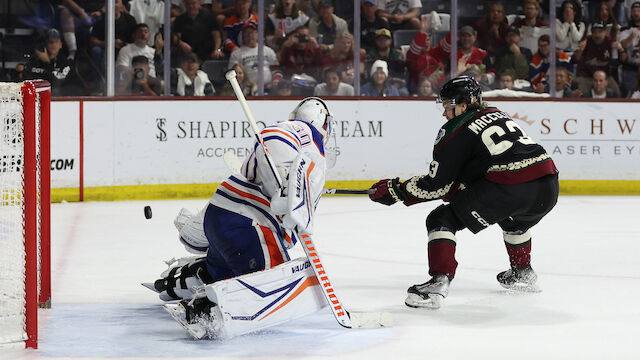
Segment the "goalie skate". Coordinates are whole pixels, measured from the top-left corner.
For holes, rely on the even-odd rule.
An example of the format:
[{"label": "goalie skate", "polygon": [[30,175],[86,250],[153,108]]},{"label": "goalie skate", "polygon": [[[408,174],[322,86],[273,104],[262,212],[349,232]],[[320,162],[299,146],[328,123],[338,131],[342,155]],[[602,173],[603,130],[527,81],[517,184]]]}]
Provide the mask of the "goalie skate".
[{"label": "goalie skate", "polygon": [[450,282],[450,278],[446,275],[435,275],[428,282],[411,286],[408,290],[408,294],[405,303],[407,306],[417,308],[423,308],[436,309],[440,308],[442,301],[448,294],[448,290]]},{"label": "goalie skate", "polygon": [[141,283],[141,285],[150,290],[156,293],[157,293],[161,292],[159,291],[155,288],[154,283]]},{"label": "goalie skate", "polygon": [[185,312],[183,308],[178,304],[166,304],[162,306],[185,330],[197,340],[202,339],[206,335],[206,331],[202,325],[198,324],[189,324],[186,320]]},{"label": "goalie skate", "polygon": [[497,275],[497,279],[501,286],[507,289],[522,292],[542,292],[541,288],[536,283],[537,279],[537,275],[529,264],[527,266],[518,268],[514,267]]},{"label": "goalie skate", "polygon": [[215,304],[209,302],[210,306],[202,306],[202,302],[208,302],[207,298],[195,299],[195,305],[188,301],[184,300],[176,304],[166,304],[162,306],[187,332],[197,340],[208,338],[215,339],[225,337],[222,331],[221,314],[218,308]]}]

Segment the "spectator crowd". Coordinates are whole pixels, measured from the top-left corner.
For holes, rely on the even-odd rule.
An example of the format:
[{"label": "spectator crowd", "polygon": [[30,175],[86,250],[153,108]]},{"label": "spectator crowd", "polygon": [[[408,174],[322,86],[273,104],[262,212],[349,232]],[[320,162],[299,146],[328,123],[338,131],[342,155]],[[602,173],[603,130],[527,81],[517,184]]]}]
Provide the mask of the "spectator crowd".
[{"label": "spectator crowd", "polygon": [[[458,13],[452,15],[442,0],[360,0],[360,33],[354,34],[354,2],[334,0],[266,0],[265,18],[258,18],[257,0],[115,0],[115,95],[163,95],[166,81],[173,96],[209,96],[234,94],[222,76],[227,69],[234,69],[245,95],[267,94],[272,96],[307,95],[330,96],[407,96],[432,97],[450,75],[469,75],[477,79],[484,90],[499,96],[546,96],[554,88],[556,97],[575,98],[640,98],[640,1],[626,0],[585,1],[575,0],[558,1],[555,19],[549,19],[548,2],[544,0],[458,2]],[[33,29],[30,45],[23,58],[0,70],[3,82],[42,78],[52,82],[54,96],[79,95],[103,95],[105,87],[106,37],[105,0],[47,0],[29,16],[21,16],[22,25]],[[260,21],[265,29],[262,69],[258,60]],[[451,16],[457,16],[459,25],[454,40],[450,30]],[[555,54],[555,79],[550,79],[552,50]],[[455,70],[452,74],[452,44],[456,40]],[[170,6],[170,24],[164,24],[165,6]],[[164,59],[164,42],[170,43],[170,59]],[[354,87],[355,73],[360,73],[359,94]],[[170,38],[163,39],[164,25],[170,26]],[[170,62],[170,72],[165,74],[165,62]],[[42,8],[49,9],[51,14],[44,17]],[[361,60],[354,70],[355,55]],[[556,33],[551,33],[552,22]]]}]

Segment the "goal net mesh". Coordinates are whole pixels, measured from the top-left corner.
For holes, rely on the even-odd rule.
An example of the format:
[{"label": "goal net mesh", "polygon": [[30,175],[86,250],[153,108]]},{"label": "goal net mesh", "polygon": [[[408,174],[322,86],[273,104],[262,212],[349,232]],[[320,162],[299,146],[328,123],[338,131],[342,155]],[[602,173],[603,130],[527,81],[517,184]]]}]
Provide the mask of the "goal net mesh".
[{"label": "goal net mesh", "polygon": [[[22,91],[22,84],[0,83],[0,344],[18,342],[27,340],[25,307],[26,303],[25,278],[26,274],[25,257],[25,234],[26,226],[24,216],[25,187],[24,176],[24,150],[25,146],[24,129],[24,103]],[[40,166],[37,165],[36,175],[37,183],[37,193],[36,197],[38,212],[36,223],[27,226],[37,226],[38,241],[37,258],[40,259],[40,208],[39,204],[40,192]],[[39,135],[40,105],[36,103],[36,111],[35,126],[37,133],[26,136],[35,136],[36,150],[36,159],[40,157],[39,144]],[[38,287],[40,282],[38,273]]]}]

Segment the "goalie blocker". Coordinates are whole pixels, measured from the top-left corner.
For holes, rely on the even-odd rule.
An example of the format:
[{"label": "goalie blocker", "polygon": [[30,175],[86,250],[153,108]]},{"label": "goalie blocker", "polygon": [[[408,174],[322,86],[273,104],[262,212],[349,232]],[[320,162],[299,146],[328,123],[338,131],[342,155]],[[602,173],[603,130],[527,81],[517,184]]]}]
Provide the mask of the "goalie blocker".
[{"label": "goalie blocker", "polygon": [[271,269],[252,273],[217,282],[200,287],[191,301],[184,300],[179,304],[166,304],[165,309],[195,338],[226,339],[270,327],[292,319],[312,313],[327,305],[310,263],[306,258],[297,258]]}]

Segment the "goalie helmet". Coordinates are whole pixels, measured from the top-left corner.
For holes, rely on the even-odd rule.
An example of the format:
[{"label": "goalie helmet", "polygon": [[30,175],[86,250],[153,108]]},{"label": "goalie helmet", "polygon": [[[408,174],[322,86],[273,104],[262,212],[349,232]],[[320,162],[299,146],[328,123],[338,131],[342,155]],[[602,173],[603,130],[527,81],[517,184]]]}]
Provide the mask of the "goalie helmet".
[{"label": "goalie helmet", "polygon": [[290,120],[300,120],[312,126],[319,131],[322,136],[324,145],[326,145],[330,136],[331,136],[333,132],[334,122],[333,117],[323,100],[317,97],[307,97],[301,101],[291,113],[289,119]]},{"label": "goalie helmet", "polygon": [[448,102],[449,105],[454,106],[463,103],[470,105],[482,102],[481,92],[482,93],[480,86],[476,80],[468,76],[461,76],[450,80],[443,85],[438,97],[437,102],[440,103]]}]

